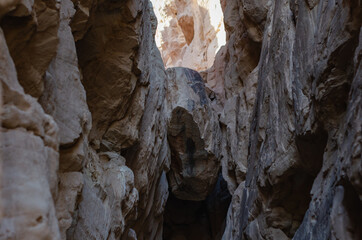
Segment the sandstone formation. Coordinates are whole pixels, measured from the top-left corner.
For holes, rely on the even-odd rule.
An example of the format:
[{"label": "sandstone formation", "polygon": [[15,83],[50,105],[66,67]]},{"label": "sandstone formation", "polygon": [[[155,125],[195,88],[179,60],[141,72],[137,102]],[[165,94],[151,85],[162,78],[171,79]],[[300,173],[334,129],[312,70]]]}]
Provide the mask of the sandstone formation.
[{"label": "sandstone formation", "polygon": [[[226,101],[223,112],[225,116],[221,121],[226,122],[223,141],[234,143],[236,137],[241,137],[241,146],[237,148],[227,144],[232,152],[243,149],[235,160],[235,154],[225,154],[227,162],[223,163],[223,172],[233,196],[228,215],[224,239],[360,239],[361,235],[358,225],[361,219],[360,178],[355,173],[361,173],[361,77],[360,73],[361,35],[361,7],[359,1],[248,1],[228,1],[224,8],[226,29],[228,30],[228,37],[224,83],[225,87]],[[229,104],[234,98],[241,99],[236,105],[241,113],[230,116]],[[247,169],[242,171],[240,164]]]},{"label": "sandstone formation", "polygon": [[[146,239],[150,232],[157,238],[162,235],[162,213],[168,193],[167,182],[160,176],[168,166],[168,150],[165,146],[167,129],[158,124],[166,120],[164,109],[166,76],[160,55],[154,43],[156,20],[149,2],[144,0],[123,2],[93,1],[7,1],[1,4],[1,77],[3,93],[1,154],[4,160],[1,178],[2,213],[0,239],[55,239],[116,239],[137,233],[138,239]],[[159,218],[159,230],[154,222],[145,222],[147,218]],[[148,201],[149,195],[158,196],[158,201]],[[158,101],[153,99],[157,94],[161,96]],[[150,117],[141,120],[147,113]],[[131,147],[138,149],[126,152]]]},{"label": "sandstone formation", "polygon": [[173,67],[185,67],[200,71],[206,70],[212,66],[214,62],[215,56],[220,47],[225,44],[225,31],[223,21],[223,15],[220,3],[220,0],[167,0],[163,1],[157,0],[151,0],[159,23],[156,35],[156,43],[160,50],[166,68]]},{"label": "sandstone formation", "polygon": [[[361,159],[362,133],[362,66],[361,2],[356,0],[262,0],[258,1],[246,0],[132,0],[118,1],[96,0],[2,0],[0,6],[0,240],[37,239],[110,239],[135,240],[172,239],[362,239],[362,163]],[[222,41],[225,28],[226,42]]]}]

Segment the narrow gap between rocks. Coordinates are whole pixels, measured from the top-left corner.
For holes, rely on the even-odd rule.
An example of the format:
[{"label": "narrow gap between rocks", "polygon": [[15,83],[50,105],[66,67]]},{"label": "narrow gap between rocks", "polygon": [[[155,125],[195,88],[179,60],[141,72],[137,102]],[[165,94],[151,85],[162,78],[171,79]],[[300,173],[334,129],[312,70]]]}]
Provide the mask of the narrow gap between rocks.
[{"label": "narrow gap between rocks", "polygon": [[[332,208],[332,212],[335,211],[336,219],[334,220],[336,224],[334,231],[337,237],[341,239],[362,239],[362,229],[359,227],[362,221],[362,206],[358,195],[351,183],[346,179],[342,179],[336,189],[336,194],[334,204]],[[338,214],[338,212],[345,212],[348,214],[344,215]],[[347,231],[343,230],[347,228]]]},{"label": "narrow gap between rocks", "polygon": [[[179,107],[174,110],[168,131],[168,140],[171,150],[171,169],[167,175],[169,186],[169,195],[164,214],[163,239],[167,240],[180,239],[196,239],[200,240],[221,239],[225,228],[226,216],[232,198],[228,191],[226,181],[223,179],[217,157],[205,150],[205,143],[200,134],[201,127],[195,120],[191,110],[198,104],[209,111],[208,104],[207,91],[212,91],[204,86],[205,79],[200,76],[201,71],[206,71],[213,66],[216,54],[226,41],[226,35],[224,27],[222,7],[219,0],[203,1],[171,0],[151,0],[158,23],[156,34],[156,44],[159,49],[168,74],[174,71],[169,68],[183,67],[183,73],[187,82],[200,99],[196,100],[188,99],[189,104],[183,107]],[[175,73],[175,78],[180,76]]]},{"label": "narrow gap between rocks", "polygon": [[207,196],[205,200],[199,201],[182,200],[177,198],[171,191],[165,208],[164,219],[164,224],[163,239],[166,240],[202,240],[221,239],[223,233],[225,228],[226,220],[226,216],[231,199],[231,196],[227,189],[227,185],[220,172],[219,174],[218,180],[212,193]]}]

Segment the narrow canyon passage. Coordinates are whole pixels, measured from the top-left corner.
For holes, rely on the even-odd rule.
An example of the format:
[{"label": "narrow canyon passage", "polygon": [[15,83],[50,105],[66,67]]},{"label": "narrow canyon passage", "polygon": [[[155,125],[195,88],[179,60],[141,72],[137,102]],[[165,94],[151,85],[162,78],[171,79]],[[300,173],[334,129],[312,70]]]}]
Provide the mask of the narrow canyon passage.
[{"label": "narrow canyon passage", "polygon": [[[210,95],[215,93],[199,73],[204,70],[203,76],[207,75],[214,63],[216,53],[225,43],[226,34],[224,29],[223,14],[219,0],[213,1],[164,1],[152,0],[155,12],[158,19],[158,25],[156,33],[156,43],[159,49],[166,68],[166,72],[171,80],[171,88],[180,93],[173,102],[177,102],[176,107],[172,106],[171,118],[168,128],[168,140],[171,152],[171,159],[170,170],[167,174],[169,189],[169,196],[164,210],[163,239],[167,240],[180,239],[221,239],[226,225],[226,216],[231,200],[231,196],[220,171],[220,150],[221,137],[215,110]],[[206,121],[206,125],[198,119],[200,115]],[[188,84],[181,87],[179,82],[185,82]],[[212,132],[210,140],[207,131]],[[208,141],[213,143],[212,147],[208,146]],[[221,78],[217,84],[222,84]],[[205,130],[208,124],[212,126]]]},{"label": "narrow canyon passage", "polygon": [[221,239],[223,233],[225,229],[227,211],[232,197],[228,191],[226,183],[220,173],[217,182],[212,192],[207,196],[205,200],[200,201],[182,200],[173,195],[171,191],[166,204],[164,214],[163,239],[207,239]]},{"label": "narrow canyon passage", "polygon": [[314,239],[362,240],[362,132],[362,66],[361,1],[353,0],[74,0],[0,0],[0,240],[89,240],[260,240]]}]

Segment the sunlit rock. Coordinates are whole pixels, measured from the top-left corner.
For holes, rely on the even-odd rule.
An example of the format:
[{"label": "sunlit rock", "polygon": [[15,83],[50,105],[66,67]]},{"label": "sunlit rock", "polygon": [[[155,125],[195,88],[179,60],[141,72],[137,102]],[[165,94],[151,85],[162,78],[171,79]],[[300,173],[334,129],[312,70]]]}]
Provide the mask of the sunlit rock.
[{"label": "sunlit rock", "polygon": [[224,27],[222,10],[219,0],[181,0],[177,1],[169,0],[164,1],[160,0],[151,0],[154,6],[155,12],[158,19],[158,26],[156,36],[156,42],[161,52],[164,63],[166,68],[173,67],[185,67],[193,69],[197,71],[202,71],[209,68],[213,65],[216,53],[225,43],[226,37]]}]

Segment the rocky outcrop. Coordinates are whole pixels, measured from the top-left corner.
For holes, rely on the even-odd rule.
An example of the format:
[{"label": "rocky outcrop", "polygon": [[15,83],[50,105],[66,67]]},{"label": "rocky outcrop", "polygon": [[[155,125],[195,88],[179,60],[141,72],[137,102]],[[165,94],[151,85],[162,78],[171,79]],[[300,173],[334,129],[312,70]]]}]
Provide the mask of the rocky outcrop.
[{"label": "rocky outcrop", "polygon": [[9,50],[13,60],[17,69],[18,80],[22,85],[26,93],[31,95],[36,98],[40,97],[44,89],[44,85],[43,78],[49,64],[54,57],[56,53],[59,40],[57,36],[59,25],[59,8],[55,1],[30,0],[14,1],[5,1],[8,13],[2,19],[2,26]]},{"label": "rocky outcrop", "polygon": [[[356,158],[360,163],[360,150],[361,123],[358,91],[361,80],[359,62],[360,48],[360,5],[355,1],[296,1],[258,1],[230,1],[224,8],[226,29],[229,33],[224,81],[226,98],[222,122],[226,121],[223,140],[232,144],[225,144],[231,149],[241,150],[238,158],[231,158],[234,154],[224,153],[223,164],[223,172],[231,192],[236,188],[229,211],[224,239],[356,239],[361,237],[357,224],[361,216],[359,192],[360,187],[350,169]],[[231,115],[229,110],[241,109],[245,114]],[[235,148],[232,143],[240,135],[242,140],[237,141],[241,147]],[[235,99],[240,99],[235,108],[228,105]],[[246,38],[238,38],[238,31],[245,33]]]},{"label": "rocky outcrop", "polygon": [[[256,239],[361,239],[362,235],[359,225],[362,220],[361,151],[362,85],[361,64],[361,6],[359,1],[326,0],[314,1],[293,0],[261,1],[241,0],[219,1],[156,1],[142,0],[111,1],[99,0],[0,0],[0,123],[0,239]],[[227,42],[214,57],[225,25]],[[224,15],[224,24],[210,12],[215,9]],[[156,46],[156,40],[160,44],[161,53]],[[160,24],[156,35],[158,15]]]},{"label": "rocky outcrop", "polygon": [[[165,105],[166,77],[162,60],[154,42],[157,21],[149,1],[128,1],[119,3],[104,1],[8,1],[1,4],[1,79],[3,91],[1,149],[2,158],[1,219],[0,239],[90,239],[116,239],[137,236],[139,240],[150,237],[156,239],[162,235],[162,215],[168,194],[167,183],[164,172],[169,166],[166,123]],[[149,218],[160,220],[150,222]]]},{"label": "rocky outcrop", "polygon": [[25,93],[18,81],[15,66],[8,49],[3,31],[0,30],[1,63],[0,67],[2,91],[1,128],[2,185],[1,192],[2,199],[1,204],[2,215],[0,231],[0,239],[37,239],[42,238],[59,239],[58,224],[54,204],[57,194],[57,175],[59,154],[58,149],[58,128],[52,117],[46,114],[36,99]]},{"label": "rocky outcrop", "polygon": [[206,70],[212,66],[214,62],[216,54],[220,47],[225,44],[225,31],[223,21],[223,16],[221,6],[219,0],[182,0],[178,1],[170,0],[162,1],[156,0],[152,0],[156,15],[159,21],[158,28],[156,35],[156,41],[157,45],[161,51],[162,57],[166,68],[173,67],[185,67],[200,71]]},{"label": "rocky outcrop", "polygon": [[168,78],[168,85],[170,108],[171,114],[168,129],[168,140],[171,152],[171,166],[168,175],[169,184],[172,192],[178,199],[199,201],[204,200],[211,191],[216,182],[220,165],[220,144],[221,136],[216,114],[212,111],[209,100],[206,94],[204,83],[200,75],[194,70],[183,68],[171,68],[167,70]]}]

